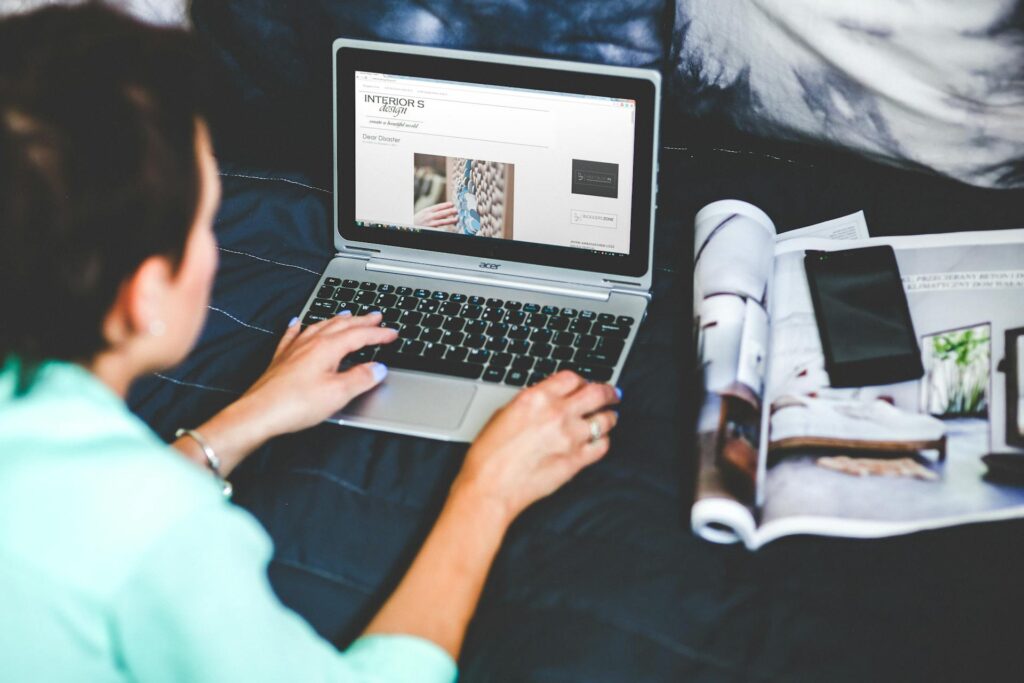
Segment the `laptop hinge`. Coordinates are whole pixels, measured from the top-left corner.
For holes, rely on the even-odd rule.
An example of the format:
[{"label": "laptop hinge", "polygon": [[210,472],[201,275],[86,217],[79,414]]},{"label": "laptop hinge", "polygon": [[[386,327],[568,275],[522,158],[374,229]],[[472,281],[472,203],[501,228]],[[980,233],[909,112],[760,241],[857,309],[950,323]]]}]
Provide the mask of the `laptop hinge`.
[{"label": "laptop hinge", "polygon": [[[607,301],[612,293],[612,288],[594,287],[534,278],[523,278],[512,276],[501,277],[490,274],[483,275],[468,271],[462,272],[457,269],[433,267],[417,264],[403,263],[367,258],[366,271],[425,277],[490,286],[505,287],[518,290],[548,293],[557,295],[578,297],[598,301]],[[343,254],[360,258],[366,258],[359,254]]]}]

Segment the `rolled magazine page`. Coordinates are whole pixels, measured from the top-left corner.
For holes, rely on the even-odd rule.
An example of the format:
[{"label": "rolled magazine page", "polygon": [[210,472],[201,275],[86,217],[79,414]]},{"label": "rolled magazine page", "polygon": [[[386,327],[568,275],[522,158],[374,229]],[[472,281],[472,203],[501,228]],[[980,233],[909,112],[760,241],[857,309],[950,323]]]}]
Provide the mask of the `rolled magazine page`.
[{"label": "rolled magazine page", "polygon": [[767,301],[776,230],[769,217],[755,206],[736,200],[723,200],[704,207],[695,217],[694,315],[703,398],[698,421],[698,469],[696,499],[690,519],[695,532],[713,542],[729,543],[743,540],[750,544],[756,525],[754,511],[762,401],[768,333]]}]

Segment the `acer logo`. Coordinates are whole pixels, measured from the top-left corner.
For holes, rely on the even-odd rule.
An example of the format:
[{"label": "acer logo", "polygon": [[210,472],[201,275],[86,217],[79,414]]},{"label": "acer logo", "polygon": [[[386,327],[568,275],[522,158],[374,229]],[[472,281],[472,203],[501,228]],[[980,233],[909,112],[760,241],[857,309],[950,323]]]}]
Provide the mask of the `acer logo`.
[{"label": "acer logo", "polygon": [[496,270],[500,268],[500,264],[487,262],[480,262],[478,267],[485,269]]}]

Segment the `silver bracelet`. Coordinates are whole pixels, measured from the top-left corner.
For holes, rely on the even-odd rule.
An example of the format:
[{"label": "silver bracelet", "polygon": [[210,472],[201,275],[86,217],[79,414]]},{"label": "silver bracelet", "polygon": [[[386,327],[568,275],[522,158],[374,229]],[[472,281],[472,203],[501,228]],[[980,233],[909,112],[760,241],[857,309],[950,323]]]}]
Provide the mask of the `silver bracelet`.
[{"label": "silver bracelet", "polygon": [[225,498],[230,499],[233,491],[232,485],[221,475],[221,463],[219,458],[214,450],[200,433],[196,430],[184,428],[179,428],[175,433],[175,438],[179,439],[184,436],[188,436],[198,444],[202,451],[206,459],[208,466],[221,486],[222,492]]}]

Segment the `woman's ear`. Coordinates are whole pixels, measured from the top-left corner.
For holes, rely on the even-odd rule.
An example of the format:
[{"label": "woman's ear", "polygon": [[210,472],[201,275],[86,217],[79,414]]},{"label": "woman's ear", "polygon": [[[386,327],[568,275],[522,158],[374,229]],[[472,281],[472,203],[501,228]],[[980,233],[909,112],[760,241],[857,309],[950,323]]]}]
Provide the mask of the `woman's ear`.
[{"label": "woman's ear", "polygon": [[175,268],[165,256],[150,256],[122,283],[112,306],[104,320],[103,329],[105,338],[112,347],[117,347],[142,336],[162,336],[166,330],[166,308]]}]

